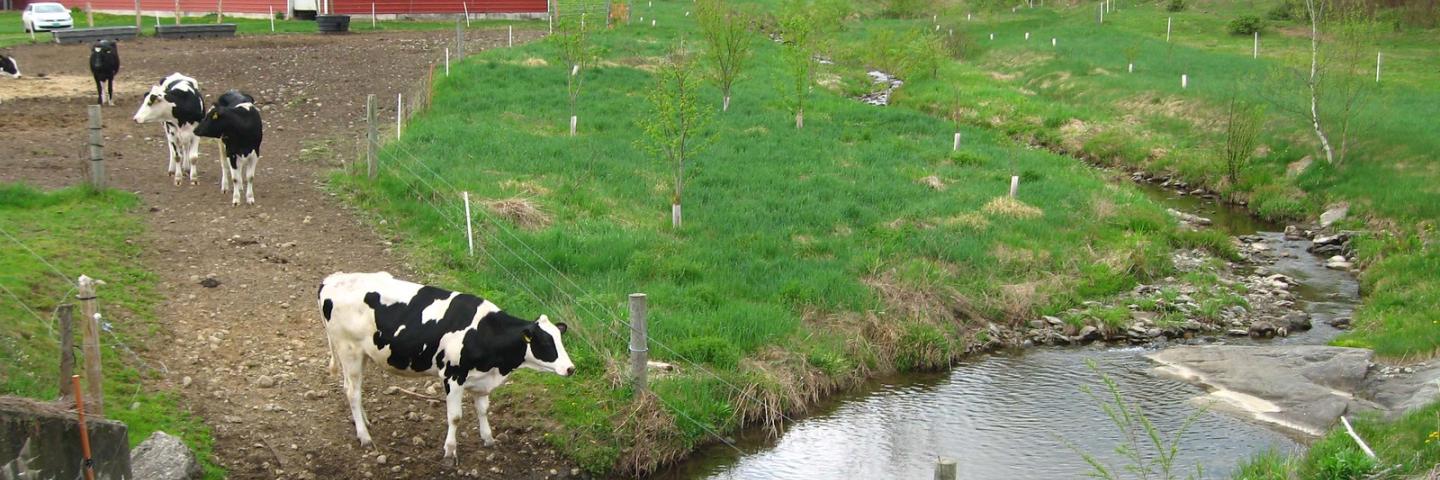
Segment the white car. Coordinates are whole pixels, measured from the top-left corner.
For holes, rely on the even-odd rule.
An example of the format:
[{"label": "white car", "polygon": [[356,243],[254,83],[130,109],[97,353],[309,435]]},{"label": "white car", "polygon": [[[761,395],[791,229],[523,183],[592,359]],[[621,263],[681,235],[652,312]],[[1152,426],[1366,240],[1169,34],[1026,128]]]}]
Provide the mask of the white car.
[{"label": "white car", "polygon": [[26,32],[46,31],[51,30],[73,28],[73,20],[70,10],[59,3],[33,3],[26,6],[22,14],[22,21]]}]

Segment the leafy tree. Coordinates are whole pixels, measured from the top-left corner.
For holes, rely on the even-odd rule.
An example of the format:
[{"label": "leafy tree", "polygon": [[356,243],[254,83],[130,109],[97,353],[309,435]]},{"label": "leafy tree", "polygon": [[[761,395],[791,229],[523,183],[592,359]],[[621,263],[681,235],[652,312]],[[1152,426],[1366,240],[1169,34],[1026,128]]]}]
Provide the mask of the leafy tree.
[{"label": "leafy tree", "polygon": [[703,38],[708,47],[704,54],[713,79],[723,93],[722,112],[727,111],[730,103],[732,85],[740,77],[745,64],[753,49],[753,41],[747,29],[746,17],[740,12],[726,5],[723,0],[699,0],[697,4],[698,23]]},{"label": "leafy tree", "polygon": [[697,97],[701,80],[693,55],[685,49],[683,43],[672,49],[657,73],[657,83],[646,96],[651,108],[651,114],[639,121],[644,134],[640,142],[641,147],[659,159],[675,166],[674,190],[672,200],[672,227],[678,229],[681,225],[681,201],[684,189],[684,176],[687,161],[705,147],[713,134],[708,127],[710,118],[707,113],[699,108]]},{"label": "leafy tree", "polygon": [[818,19],[813,10],[809,9],[809,2],[802,0],[793,0],[786,3],[779,19],[780,32],[784,45],[785,75],[782,79],[782,88],[787,106],[795,113],[796,129],[803,128],[804,110],[815,75],[815,55],[818,50],[819,30]]}]

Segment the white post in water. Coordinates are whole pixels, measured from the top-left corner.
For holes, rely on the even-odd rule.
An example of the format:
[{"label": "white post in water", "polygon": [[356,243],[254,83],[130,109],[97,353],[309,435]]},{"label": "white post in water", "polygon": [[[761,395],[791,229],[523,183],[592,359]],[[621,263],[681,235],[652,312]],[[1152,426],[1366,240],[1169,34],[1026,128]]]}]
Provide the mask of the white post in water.
[{"label": "white post in water", "polygon": [[954,132],[952,150],[958,151],[959,147],[960,148],[962,136],[961,132]]},{"label": "white post in water", "polygon": [[955,461],[947,458],[942,457],[937,460],[933,476],[934,480],[957,480],[957,466]]},{"label": "white post in water", "polygon": [[1377,52],[1376,73],[1376,83],[1380,82],[1381,76],[1381,68],[1383,56],[1383,52]]},{"label": "white post in water", "polygon": [[1253,46],[1252,53],[1252,58],[1258,59],[1258,55],[1259,41],[1258,36],[1259,34],[1258,29],[1254,34]]},{"label": "white post in water", "polygon": [[1186,74],[1182,74],[1181,77],[1181,83],[1182,89],[1184,89],[1188,87],[1188,75]]},{"label": "white post in water", "polygon": [[1012,175],[1011,180],[1009,194],[1010,198],[1015,198],[1018,192],[1018,188],[1020,177],[1017,175]]},{"label": "white post in water", "polygon": [[1171,37],[1172,21],[1172,17],[1167,17],[1166,43],[1170,42]]},{"label": "white post in water", "polygon": [[447,77],[450,75],[450,50],[447,46],[444,50],[444,61],[445,73]]},{"label": "white post in water", "polygon": [[396,127],[396,139],[398,140],[401,136],[402,130],[403,108],[403,94],[397,94]]},{"label": "white post in water", "polygon": [[470,256],[474,256],[474,249],[473,234],[471,210],[468,191],[464,191],[462,194],[466,219],[466,231],[468,250]]}]

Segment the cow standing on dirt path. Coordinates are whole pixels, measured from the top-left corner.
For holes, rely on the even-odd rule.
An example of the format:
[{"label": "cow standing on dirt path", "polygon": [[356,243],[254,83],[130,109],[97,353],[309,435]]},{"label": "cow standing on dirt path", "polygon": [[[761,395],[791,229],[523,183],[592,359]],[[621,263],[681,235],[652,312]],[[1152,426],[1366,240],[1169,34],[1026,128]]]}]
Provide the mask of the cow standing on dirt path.
[{"label": "cow standing on dirt path", "polygon": [[192,132],[205,115],[203,97],[198,85],[194,79],[178,73],[174,73],[164,78],[147,93],[133,118],[136,123],[163,121],[170,156],[167,171],[173,175],[175,185],[180,185],[182,173],[188,169],[191,184],[196,184],[196,172],[193,160],[198,156],[199,138]]},{"label": "cow standing on dirt path", "polygon": [[[89,61],[90,70],[96,83],[97,93],[97,104],[103,104],[114,105],[113,82],[120,68],[120,61],[117,43],[113,40],[99,40],[92,45],[92,50]],[[108,86],[108,96],[106,91],[102,86]]]},{"label": "cow standing on dirt path", "polygon": [[333,374],[338,360],[356,431],[362,446],[372,445],[361,403],[362,368],[366,357],[396,373],[414,376],[439,375],[445,385],[447,409],[447,432],[443,458],[452,465],[456,462],[456,422],[461,418],[464,389],[476,393],[475,405],[482,440],[487,447],[495,443],[488,420],[489,394],[503,383],[514,370],[523,367],[570,376],[576,370],[560,338],[567,328],[564,323],[551,323],[544,314],[534,322],[511,316],[490,302],[478,297],[396,279],[388,273],[336,273],[324,278],[317,295],[332,355],[330,367]]},{"label": "cow standing on dirt path", "polygon": [[[235,89],[231,89],[222,94],[214,103],[212,107],[232,107],[237,106],[243,103],[254,103],[253,97],[240,91]],[[220,160],[221,182],[221,192],[229,191],[230,187],[230,171],[226,164],[229,156],[224,149],[224,145],[222,142],[222,157]]]},{"label": "cow standing on dirt path", "polygon": [[[263,136],[263,127],[259,111],[253,103],[245,102],[230,106],[223,106],[218,102],[194,129],[195,135],[202,137],[218,138],[223,142],[222,177],[222,192],[227,187],[226,177],[233,179],[232,205],[239,205],[243,189],[246,204],[254,204],[253,180],[260,153],[260,148]],[[224,102],[248,99],[249,96],[232,90],[226,94],[233,93],[239,94]]]}]

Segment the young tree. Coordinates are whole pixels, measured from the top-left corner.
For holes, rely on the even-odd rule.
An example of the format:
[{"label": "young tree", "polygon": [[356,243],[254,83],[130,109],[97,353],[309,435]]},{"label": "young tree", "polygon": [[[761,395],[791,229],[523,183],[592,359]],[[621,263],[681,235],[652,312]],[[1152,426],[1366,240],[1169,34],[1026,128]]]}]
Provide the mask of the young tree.
[{"label": "young tree", "polygon": [[786,3],[779,19],[779,25],[784,46],[784,57],[786,73],[782,80],[782,89],[788,107],[795,113],[796,129],[803,128],[804,110],[814,78],[815,61],[814,56],[818,48],[817,19],[804,0],[794,0]]},{"label": "young tree", "polygon": [[1222,154],[1225,165],[1226,176],[1232,188],[1239,184],[1239,175],[1252,158],[1254,151],[1263,122],[1263,108],[1242,103],[1232,95],[1227,112],[1227,122],[1225,134],[1226,141]]},{"label": "young tree", "polygon": [[723,93],[722,112],[727,111],[731,98],[731,87],[741,74],[745,63],[753,48],[752,40],[747,28],[745,15],[733,8],[725,5],[724,0],[698,0],[697,5],[698,21],[701,33],[708,48],[704,55],[714,80]]},{"label": "young tree", "polygon": [[693,55],[685,50],[683,42],[670,52],[657,74],[657,85],[649,90],[647,97],[652,113],[639,121],[644,134],[640,142],[641,147],[659,159],[675,166],[674,190],[672,200],[672,227],[678,230],[681,226],[681,201],[684,189],[684,178],[686,162],[706,145],[711,134],[708,128],[709,115],[699,108],[697,97],[700,81]]},{"label": "young tree", "polygon": [[561,62],[566,66],[568,103],[571,115],[570,134],[575,136],[578,120],[578,101],[583,83],[581,72],[587,70],[599,55],[590,41],[588,27],[577,17],[566,19],[561,16],[555,34],[550,37],[557,47]]},{"label": "young tree", "polygon": [[[1354,117],[1375,85],[1367,81],[1368,52],[1375,30],[1374,22],[1358,5],[1346,5],[1337,0],[1303,0],[1310,25],[1310,58],[1308,72],[1303,78],[1308,98],[1308,120],[1325,154],[1327,162],[1333,164],[1342,163],[1346,155]],[[1338,153],[1331,136],[1336,134],[1340,137]]]}]

